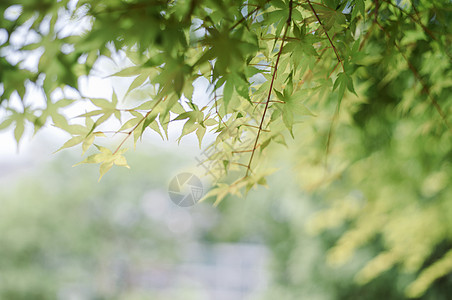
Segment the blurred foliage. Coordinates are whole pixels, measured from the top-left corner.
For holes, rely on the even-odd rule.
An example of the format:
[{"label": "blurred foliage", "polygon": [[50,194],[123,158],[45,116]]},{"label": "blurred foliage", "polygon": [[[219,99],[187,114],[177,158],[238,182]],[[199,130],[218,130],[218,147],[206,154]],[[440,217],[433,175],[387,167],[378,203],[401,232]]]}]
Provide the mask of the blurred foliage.
[{"label": "blurred foliage", "polygon": [[[70,154],[60,158],[50,165],[38,165],[21,177],[13,177],[22,171],[12,172],[11,178],[2,178],[0,193],[0,299],[193,299],[187,291],[178,296],[177,291],[165,294],[157,289],[148,289],[138,283],[142,272],[149,269],[155,273],[147,274],[158,278],[165,286],[167,280],[174,280],[170,285],[178,285],[175,278],[165,279],[168,267],[180,261],[187,244],[195,238],[189,228],[175,232],[168,225],[169,205],[173,206],[164,187],[175,168],[181,164],[181,158],[169,156],[155,150],[153,156],[138,154],[130,163],[136,167],[134,173],[118,172],[98,184],[88,168],[68,169],[67,162],[74,158]],[[203,212],[206,206],[201,205],[191,212],[194,216]],[[195,221],[196,235],[203,232],[202,226]],[[118,180],[122,182],[120,186],[116,185]]]},{"label": "blurred foliage", "polygon": [[[452,291],[452,277],[449,271],[443,272],[448,266],[444,259],[451,248],[450,237],[444,231],[447,212],[435,205],[424,212],[414,203],[412,198],[405,198],[404,203],[394,203],[391,195],[379,206],[387,205],[385,210],[375,206],[380,200],[368,201],[359,189],[363,186],[344,187],[342,182],[337,182],[312,194],[299,192],[298,182],[302,182],[286,158],[276,160],[282,170],[269,178],[270,189],[261,189],[249,194],[246,199],[231,197],[222,202],[218,207],[221,212],[219,223],[206,236],[212,242],[226,241],[263,242],[270,250],[270,283],[259,299],[410,299],[422,281],[435,277],[416,299],[448,299]],[[399,252],[403,254],[388,263],[391,254]],[[421,263],[415,268],[408,263]],[[435,212],[439,219],[431,218]],[[291,155],[300,155],[294,150]],[[418,257],[427,252],[424,257]],[[374,227],[377,222],[380,226]]]},{"label": "blurred foliage", "polygon": [[[265,177],[272,172],[271,166],[265,166],[265,151],[270,145],[285,144],[289,136],[295,137],[293,126],[322,113],[333,114],[326,147],[328,152],[335,125],[341,111],[347,114],[354,112],[354,126],[361,126],[372,119],[385,120],[381,108],[390,109],[384,93],[391,93],[390,87],[396,87],[398,117],[414,116],[425,134],[450,135],[451,38],[449,1],[402,1],[324,0],[320,2],[284,0],[222,1],[202,0],[166,1],[102,1],[98,0],[60,1],[11,1],[2,1],[1,8],[0,81],[2,85],[1,107],[5,114],[0,129],[13,128],[16,141],[20,143],[26,124],[33,123],[35,132],[50,121],[72,136],[59,150],[82,144],[82,154],[95,145],[99,152],[88,156],[81,162],[100,164],[100,178],[114,165],[127,167],[125,141],[133,136],[134,145],[147,129],[157,132],[163,138],[168,137],[168,127],[175,121],[185,122],[179,140],[189,133],[196,133],[200,146],[207,130],[217,133],[214,152],[205,159],[216,164],[217,187],[208,193],[219,201],[227,194],[239,194],[257,185],[265,185]],[[125,94],[139,102],[127,105],[118,99],[116,91],[101,98],[85,97],[79,90],[79,80],[93,71],[100,58],[108,58],[119,64],[118,69],[112,76],[133,79]],[[61,111],[75,102],[89,102],[86,113],[79,115],[85,122],[67,120]],[[194,82],[208,83],[209,105],[193,98]],[[112,151],[102,146],[102,139],[113,133],[121,133],[124,139]],[[30,98],[33,87],[43,93],[43,103]],[[351,106],[346,104],[355,95],[359,95],[358,102]],[[21,100],[21,105],[13,105],[13,98]],[[68,91],[80,92],[77,98]],[[323,152],[324,147],[316,147],[317,151]]]},{"label": "blurred foliage", "polygon": [[[329,252],[328,261],[333,264],[341,264],[352,259],[355,250],[378,239],[382,249],[358,273],[355,278],[358,282],[367,283],[394,267],[405,273],[417,275],[415,280],[406,285],[406,295],[410,297],[421,297],[433,282],[441,277],[450,282],[452,225],[451,219],[452,173],[452,140],[450,134],[444,134],[443,129],[431,119],[427,102],[420,101],[431,96],[421,87],[416,92],[415,76],[406,68],[391,76],[391,81],[387,78],[391,72],[391,64],[378,62],[372,64],[372,69],[361,70],[368,100],[363,104],[350,101],[348,109],[342,110],[336,127],[332,129],[320,118],[313,120],[313,124],[304,128],[299,137],[308,144],[320,144],[324,141],[319,136],[333,133],[333,141],[328,145],[326,157],[300,146],[298,157],[303,157],[299,164],[300,182],[305,190],[310,190],[319,199],[326,199],[329,207],[316,215],[310,225],[312,232],[318,233],[332,228],[346,226],[347,230]],[[426,45],[422,43],[413,49],[414,54],[410,65],[420,70],[431,67],[431,61],[418,58]],[[447,85],[442,94],[437,94],[442,99],[447,99],[452,92],[451,85]],[[370,39],[369,43],[379,43]],[[437,81],[448,80],[443,77]],[[433,79],[432,85],[437,85]]]},{"label": "blurred foliage", "polygon": [[[337,239],[347,232],[350,222],[314,236],[306,225],[317,210],[313,223],[330,225],[350,210],[349,201],[336,201],[334,212],[325,212],[321,196],[312,197],[300,192],[290,163],[284,159],[278,159],[281,176],[271,175],[268,182],[275,188],[250,193],[246,199],[230,197],[215,209],[207,203],[201,203],[189,209],[174,206],[167,195],[159,193],[172,173],[180,166],[184,158],[154,151],[153,155],[137,153],[131,160],[134,172],[118,169],[99,183],[94,182],[91,169],[82,167],[68,171],[66,163],[73,158],[65,154],[50,165],[41,165],[24,176],[2,180],[0,196],[0,298],[8,299],[109,299],[211,299],[192,288],[185,288],[177,279],[178,273],[170,273],[173,277],[167,278],[168,269],[184,261],[188,245],[195,243],[215,245],[224,243],[242,245],[263,245],[269,249],[268,261],[265,267],[268,277],[263,288],[249,295],[244,299],[344,299],[404,299],[404,288],[416,277],[401,268],[392,266],[377,278],[364,284],[353,280],[356,273],[385,247],[383,238],[370,238],[368,243],[356,251],[350,263],[340,266],[332,266],[324,258]],[[175,233],[168,225],[160,198],[174,209],[189,213],[195,222],[194,228]],[[447,299],[452,290],[451,276],[435,281],[420,299]],[[164,290],[140,282],[139,274],[153,276],[157,282],[170,282]],[[428,258],[431,262],[441,257],[450,246],[442,242]],[[214,264],[211,257],[205,260]]]},{"label": "blurred foliage", "polygon": [[[310,233],[333,236],[327,244],[337,239],[327,256],[328,264],[339,265],[355,260],[356,253],[371,246],[365,264],[355,269],[357,282],[366,286],[375,284],[372,289],[402,276],[394,296],[402,294],[408,297],[439,297],[445,293],[442,287],[449,285],[452,268],[451,225],[451,132],[452,89],[450,1],[403,1],[323,0],[319,2],[286,0],[220,1],[208,0],[156,1],[36,1],[2,1],[0,7],[1,19],[0,70],[2,119],[0,129],[13,128],[16,141],[20,142],[27,124],[33,124],[35,132],[49,121],[72,136],[60,149],[81,145],[87,156],[81,163],[99,163],[101,178],[113,165],[128,166],[124,156],[126,140],[132,136],[135,144],[148,128],[165,138],[173,121],[185,122],[179,140],[187,134],[196,133],[200,146],[207,130],[213,131],[217,138],[206,161],[215,163],[209,170],[217,179],[216,185],[205,197],[216,197],[216,204],[229,195],[241,195],[257,185],[267,186],[267,178],[283,157],[290,161],[302,190],[318,201],[319,209],[308,225]],[[128,107],[116,93],[103,98],[67,97],[68,91],[78,91],[79,80],[93,71],[95,63],[106,56],[120,65],[112,76],[133,78],[124,96],[137,101]],[[85,122],[67,120],[61,110],[79,101],[88,103],[93,108],[78,117]],[[196,80],[207,82],[210,104],[199,103],[192,94]],[[124,139],[112,150],[102,146],[102,137],[120,132]],[[275,241],[292,233],[293,225],[288,220],[283,227],[275,226]],[[30,93],[34,87],[43,92],[44,102],[40,107]],[[106,128],[106,122],[114,118],[120,127]],[[289,253],[293,247],[282,247],[280,257]],[[19,108],[14,103],[14,98],[20,98]],[[295,260],[291,267],[299,267],[299,262]],[[289,150],[279,148],[289,144]]]}]

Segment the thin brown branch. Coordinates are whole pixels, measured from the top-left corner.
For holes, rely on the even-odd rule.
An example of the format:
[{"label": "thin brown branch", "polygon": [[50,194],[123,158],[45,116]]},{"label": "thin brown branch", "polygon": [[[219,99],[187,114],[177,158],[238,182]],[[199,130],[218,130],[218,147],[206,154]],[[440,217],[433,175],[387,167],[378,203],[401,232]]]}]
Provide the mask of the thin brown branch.
[{"label": "thin brown branch", "polygon": [[248,124],[243,124],[239,126],[245,126],[254,128],[259,129],[262,131],[269,132],[270,132],[269,130],[261,129],[260,128],[260,127],[254,125]]},{"label": "thin brown branch", "polygon": [[359,46],[359,51],[361,51],[363,47],[366,43],[367,41],[370,37],[372,32],[375,25],[375,23],[374,21],[368,29],[366,33]]},{"label": "thin brown branch", "polygon": [[211,78],[212,83],[213,87],[214,98],[215,110],[217,116],[218,116],[221,125],[221,123],[223,123],[225,127],[229,130],[228,126],[227,125],[223,120],[220,114],[219,114],[217,101],[217,97],[215,85],[213,82],[213,68],[214,70],[213,64],[214,63],[210,62],[211,72],[212,73]]},{"label": "thin brown branch", "polygon": [[333,48],[335,54],[337,58],[338,62],[340,62],[343,70],[345,73],[343,62],[340,57],[336,47],[334,45],[326,29],[320,19],[318,15],[312,5],[310,0],[307,0],[308,3],[312,11],[320,25],[323,29],[329,41],[329,42]]},{"label": "thin brown branch", "polygon": [[111,134],[115,134],[113,135],[120,134],[128,134],[128,132],[120,131],[100,131],[102,132],[98,132],[96,133]]},{"label": "thin brown branch", "polygon": [[291,23],[292,11],[292,5],[293,1],[290,0],[289,5],[289,14],[284,32],[279,51],[278,52],[276,60],[270,85],[266,102],[265,106],[259,127],[251,154],[248,164],[247,169],[245,176],[246,177],[248,176],[251,169],[252,162],[255,154],[260,135],[263,129],[263,125],[265,120],[266,113],[268,109],[272,93],[273,87],[277,72],[278,66],[284,45],[285,39],[286,36]]},{"label": "thin brown branch", "polygon": [[[409,60],[403,52],[397,43],[394,41],[393,43],[396,48],[403,58],[407,64],[411,72],[412,72],[416,79],[421,84],[423,93],[426,93],[432,104],[440,116],[445,125],[448,130],[452,133],[452,128],[450,124],[447,119],[446,113],[442,109],[438,102],[434,99],[432,95],[429,87],[426,83],[413,64]],[[385,34],[389,41],[391,36],[377,20],[377,24],[380,28]]]},{"label": "thin brown branch", "polygon": [[[232,31],[234,29],[240,24],[246,20],[261,8],[261,6],[256,6],[256,8],[250,12],[245,16],[243,17],[237,22],[228,30]],[[265,2],[265,3],[266,4],[268,1]]]},{"label": "thin brown branch", "polygon": [[[285,102],[277,100],[271,100],[268,102],[273,103],[278,103],[285,104]],[[258,104],[266,104],[267,102],[268,101],[262,102],[258,102],[254,101],[251,103]]]},{"label": "thin brown branch", "polygon": [[417,17],[417,19],[412,16],[413,15],[409,13],[399,6],[393,3],[389,0],[382,0],[385,2],[401,11],[401,12],[409,17],[413,22],[421,27],[427,35],[429,35],[432,39],[437,40],[438,40],[431,30],[430,30],[423,24],[422,24],[419,13],[413,3],[412,4],[413,10],[414,10]]},{"label": "thin brown branch", "polygon": [[[308,78],[308,77],[312,75],[313,73],[311,69],[308,69],[304,74],[302,78],[298,83],[296,87],[298,89],[305,83]],[[332,48],[330,47],[328,47],[321,50],[320,51],[319,55],[317,58],[315,63],[314,64],[316,67],[319,62],[320,62],[322,57],[328,48]]]},{"label": "thin brown branch", "polygon": [[126,141],[132,134],[151,113],[155,108],[158,104],[166,99],[166,97],[162,97],[156,102],[153,108],[146,113],[143,117],[130,131],[126,133],[127,135],[121,142],[113,153],[113,155],[117,153]]},{"label": "thin brown branch", "polygon": [[[308,3],[311,9],[320,25],[323,29],[328,39],[330,44],[332,47],[338,61],[341,65],[343,72],[345,72],[344,65],[335,46],[326,29],[322,23],[318,15],[312,5],[310,0],[307,0]],[[330,127],[327,140],[326,150],[325,161],[325,167],[327,163],[327,161],[332,135],[334,125],[339,115],[340,103],[340,101],[337,102],[335,112],[333,116],[332,122],[330,125]]]},{"label": "thin brown branch", "polygon": [[241,150],[237,150],[231,152],[233,153],[242,153],[251,152],[255,150],[260,147],[260,144],[258,144],[256,148],[256,149]]},{"label": "thin brown branch", "polygon": [[373,30],[377,21],[378,14],[380,3],[379,5],[379,1],[375,1],[375,8],[373,12],[374,17],[371,25],[367,31],[364,37],[359,46],[359,50],[360,52],[367,41],[370,37]]},{"label": "thin brown branch", "polygon": [[230,162],[230,164],[233,164],[241,166],[247,168],[247,172],[250,171],[251,171],[249,166],[248,165],[236,162]]},{"label": "thin brown branch", "polygon": [[227,129],[228,127],[228,126],[224,121],[219,113],[218,109],[217,98],[216,89],[214,89],[214,99],[216,115],[217,115],[220,121],[220,125],[222,122],[223,124]]},{"label": "thin brown branch", "polygon": [[339,64],[339,61],[330,73],[327,78],[328,80],[337,68]]}]

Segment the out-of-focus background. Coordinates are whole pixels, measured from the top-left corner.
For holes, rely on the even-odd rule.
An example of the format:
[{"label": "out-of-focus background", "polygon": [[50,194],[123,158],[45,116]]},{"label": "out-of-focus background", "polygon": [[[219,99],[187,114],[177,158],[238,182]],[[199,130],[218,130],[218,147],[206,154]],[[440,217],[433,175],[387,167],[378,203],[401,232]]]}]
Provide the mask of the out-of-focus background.
[{"label": "out-of-focus background", "polygon": [[[323,178],[323,168],[309,167],[310,163],[320,165],[324,140],[315,131],[326,132],[331,123],[328,113],[317,118],[316,124],[295,129],[297,138],[289,146],[269,150],[267,156],[280,169],[268,178],[268,187],[250,191],[244,198],[228,196],[216,207],[208,200],[190,207],[180,207],[171,202],[167,187],[172,178],[182,172],[205,173],[204,167],[197,165],[203,154],[194,136],[187,136],[179,146],[176,140],[182,124],[174,123],[170,130],[170,141],[162,142],[157,135],[147,135],[127,157],[131,169],[113,168],[98,182],[98,165],[70,166],[81,160],[80,149],[71,149],[53,154],[69,137],[49,126],[33,137],[29,127],[18,148],[11,131],[0,132],[0,300],[59,299],[64,300],[137,299],[213,299],[217,300],[256,299],[298,300],[405,299],[407,286],[422,274],[415,290],[422,299],[452,299],[452,277],[448,270],[451,232],[450,143],[449,137],[436,140],[428,135],[412,135],[418,128],[417,123],[409,119],[397,120],[391,115],[397,92],[380,85],[381,78],[373,83],[376,90],[355,120],[360,126],[348,127],[347,123],[337,130],[330,160],[336,163],[331,185],[321,186],[318,180]],[[132,79],[107,83],[101,78],[118,71],[120,67],[101,61],[103,73],[97,78],[81,78],[82,93],[93,97],[111,95],[112,84],[121,99]],[[196,82],[195,95],[197,103],[206,102],[204,83]],[[82,105],[65,112],[71,117],[84,112]],[[203,149],[212,141],[213,134],[206,136]],[[203,177],[204,193],[209,189],[209,180]],[[38,95],[27,95],[33,101],[42,101]],[[379,116],[372,118],[366,114],[373,109]],[[343,162],[351,166],[341,174]],[[119,140],[112,137],[112,148]]]},{"label": "out-of-focus background", "polygon": [[334,299],[345,281],[344,272],[330,273],[321,259],[325,241],[307,237],[302,226],[311,208],[305,197],[295,193],[290,174],[278,174],[272,178],[272,190],[260,190],[243,199],[227,199],[218,208],[209,203],[201,203],[189,208],[179,207],[172,203],[167,192],[168,182],[190,159],[176,151],[148,146],[130,156],[131,170],[115,169],[98,184],[95,167],[85,166],[69,168],[70,162],[78,159],[70,150],[50,159],[50,151],[37,141],[33,141],[22,158],[4,154],[1,164],[0,191],[0,299],[251,299],[272,298],[273,293],[291,295],[291,285],[311,299]]},{"label": "out-of-focus background", "polygon": [[[446,202],[434,202],[433,210],[418,201],[419,197],[409,192],[417,190],[415,186],[406,186],[407,182],[422,182],[423,199],[447,191],[447,171],[425,179],[421,158],[407,155],[406,161],[391,159],[408,149],[420,149],[422,143],[409,137],[410,123],[403,123],[398,130],[400,144],[372,140],[375,145],[387,145],[388,151],[363,162],[335,183],[314,193],[303,192],[317,188],[316,180],[322,177],[316,169],[305,169],[302,159],[315,161],[315,155],[304,144],[313,143],[315,127],[301,126],[297,132],[298,138],[287,147],[276,148],[268,152],[268,156],[280,169],[268,178],[268,187],[250,191],[244,198],[228,196],[216,208],[210,200],[186,208],[177,206],[169,198],[168,185],[172,178],[182,172],[204,173],[205,169],[198,165],[204,151],[199,149],[195,136],[187,136],[179,146],[176,140],[181,127],[176,122],[170,131],[170,141],[161,141],[157,135],[148,135],[127,157],[131,169],[113,168],[98,182],[98,165],[70,166],[81,160],[79,148],[53,153],[69,138],[58,130],[49,126],[33,137],[29,127],[18,150],[11,131],[1,132],[0,140],[0,300],[59,299],[63,300],[88,299],[210,299],[221,300],[250,299],[345,299],[405,299],[407,286],[417,278],[418,271],[408,271],[382,259],[371,261],[385,250],[385,241],[377,231],[382,230],[395,239],[394,248],[417,257],[427,257],[424,267],[440,259],[449,248],[446,238],[448,223]],[[433,281],[421,299],[449,299],[452,294],[452,279],[450,275]],[[362,147],[360,132],[342,129],[341,133],[348,138],[337,142],[339,151],[355,151],[359,156]],[[111,84],[95,78],[86,81],[86,95],[111,94]],[[392,195],[378,207],[364,195],[362,189],[370,196]],[[391,178],[380,176],[380,183],[361,170],[391,174]],[[197,100],[202,101],[204,87],[200,81],[195,89]],[[112,82],[122,96],[128,82]],[[73,116],[83,112],[83,107],[75,107],[67,114]],[[364,268],[368,281],[360,281],[357,275]],[[441,226],[434,222],[442,212],[446,216]],[[203,177],[204,193],[209,189],[209,180]],[[203,144],[203,150],[212,140],[211,134]],[[353,187],[355,180],[358,175],[361,188]],[[409,172],[417,180],[406,181]],[[108,75],[115,70],[104,66]],[[111,138],[112,148],[118,140]],[[427,156],[426,165],[434,161]],[[348,241],[340,243],[344,234]],[[424,249],[422,244],[432,238]]]},{"label": "out-of-focus background", "polygon": [[[42,135],[25,144],[22,152],[18,155],[5,150],[0,160],[0,299],[272,299],[402,299],[404,290],[402,283],[412,281],[414,276],[391,269],[364,286],[354,282],[354,274],[381,249],[380,242],[376,240],[359,250],[349,263],[340,267],[333,267],[325,261],[327,251],[344,231],[346,226],[318,235],[307,234],[306,223],[312,214],[323,206],[320,202],[303,194],[300,190],[292,166],[280,158],[280,170],[269,178],[269,187],[251,191],[246,198],[227,197],[217,208],[207,201],[185,208],[172,204],[167,191],[168,183],[173,176],[194,166],[199,152],[195,147],[175,148],[171,143],[161,144],[144,143],[128,157],[131,169],[120,168],[112,169],[98,184],[96,166],[85,165],[71,168],[71,164],[78,159],[78,151],[66,151],[51,155],[58,145]],[[450,286],[446,279],[434,284],[424,299],[446,299]]]}]

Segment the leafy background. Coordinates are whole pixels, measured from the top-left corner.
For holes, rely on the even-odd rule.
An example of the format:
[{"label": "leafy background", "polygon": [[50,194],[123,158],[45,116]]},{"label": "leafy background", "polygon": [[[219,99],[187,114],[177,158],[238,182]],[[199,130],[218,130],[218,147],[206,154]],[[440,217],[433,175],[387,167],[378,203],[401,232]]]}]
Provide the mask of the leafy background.
[{"label": "leafy background", "polygon": [[[204,162],[216,181],[205,198],[218,206],[210,211],[221,214],[221,222],[203,232],[203,238],[213,244],[222,241],[252,241],[268,248],[271,258],[269,282],[261,297],[276,295],[290,299],[309,292],[315,297],[377,297],[445,299],[449,293],[452,267],[451,232],[451,80],[451,56],[450,1],[291,1],[134,1],[1,1],[0,35],[1,129],[10,129],[19,147],[25,136],[39,132],[45,125],[60,128],[71,136],[58,150],[77,146],[84,157],[80,162],[100,164],[100,179],[122,183],[121,189],[128,190],[139,170],[103,177],[114,165],[128,167],[125,153],[150,132],[164,139],[171,138],[173,125],[182,123],[178,142],[184,142],[193,133],[203,151],[210,151]],[[17,278],[21,260],[25,267],[59,264],[47,258],[52,251],[83,251],[77,243],[65,250],[64,233],[54,235],[61,245],[51,250],[44,235],[57,231],[58,215],[45,216],[43,210],[21,209],[24,202],[43,198],[42,203],[62,210],[60,197],[76,206],[90,197],[74,179],[60,184],[57,177],[55,187],[62,185],[75,192],[58,195],[58,188],[41,189],[47,184],[33,179],[14,190],[5,190],[5,230],[5,293],[20,296],[25,289]],[[113,93],[87,94],[85,88],[94,77],[113,76],[116,83]],[[38,218],[50,223],[42,238],[11,230]],[[32,269],[30,293],[42,286],[53,298],[62,285],[51,280],[44,282]],[[103,240],[106,236],[81,228],[75,242],[91,238]],[[87,298],[104,294],[94,283]],[[315,289],[317,274],[325,283],[325,289]],[[164,170],[160,163],[151,159],[152,170]],[[298,269],[318,261],[310,271]],[[245,219],[243,212],[248,207],[251,211]],[[305,243],[314,245],[312,249],[302,247]],[[114,248],[107,239],[105,248]],[[234,198],[246,194],[245,201]],[[67,276],[77,276],[75,269]]]}]

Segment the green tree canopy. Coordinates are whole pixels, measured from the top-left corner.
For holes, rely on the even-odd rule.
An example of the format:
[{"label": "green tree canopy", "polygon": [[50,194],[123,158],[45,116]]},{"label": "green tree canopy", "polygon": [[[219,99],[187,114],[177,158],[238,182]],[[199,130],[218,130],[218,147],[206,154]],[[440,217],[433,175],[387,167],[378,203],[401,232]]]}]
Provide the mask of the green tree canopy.
[{"label": "green tree canopy", "polygon": [[[180,138],[194,132],[201,142],[207,130],[217,133],[206,160],[218,180],[207,196],[215,196],[218,202],[228,195],[242,193],[259,184],[266,185],[266,177],[275,166],[267,153],[277,151],[277,157],[287,156],[285,150],[277,144],[290,145],[297,153],[291,157],[305,189],[311,189],[319,199],[332,199],[333,205],[311,223],[311,229],[316,232],[343,225],[350,227],[331,251],[330,259],[334,264],[346,261],[356,248],[375,238],[381,238],[383,251],[356,276],[358,281],[367,282],[394,265],[419,276],[407,287],[407,295],[414,297],[422,295],[431,283],[452,271],[452,221],[451,186],[452,90],[450,1],[344,0],[299,1],[281,0],[218,1],[214,0],[148,1],[141,0],[7,1],[1,3],[0,81],[2,85],[1,108],[5,113],[0,128],[14,128],[15,139],[19,143],[27,123],[33,124],[35,132],[49,122],[69,133],[71,137],[61,148],[68,148],[81,144],[83,153],[94,145],[98,152],[86,157],[82,162],[100,164],[101,177],[114,165],[127,166],[124,144],[129,137],[136,143],[147,129],[155,131],[165,138],[173,121],[185,121]],[[101,56],[113,59],[118,52],[124,54],[133,64],[112,75],[118,77],[134,77],[126,95],[136,101],[128,107],[114,93],[103,98],[64,98],[66,89],[77,90],[81,76],[88,75]],[[96,108],[70,121],[59,111],[75,101],[90,101]],[[209,83],[210,102],[203,106],[193,96],[194,82],[201,79]],[[27,91],[36,88],[44,92],[46,105],[37,105],[26,97]],[[111,150],[103,139],[112,132],[123,133],[124,139]],[[105,128],[105,122],[113,117],[121,123],[117,128]],[[446,243],[444,254],[433,253],[436,245]],[[32,55],[40,57],[36,65],[25,60]],[[12,98],[19,96],[23,107],[12,105]]]}]

